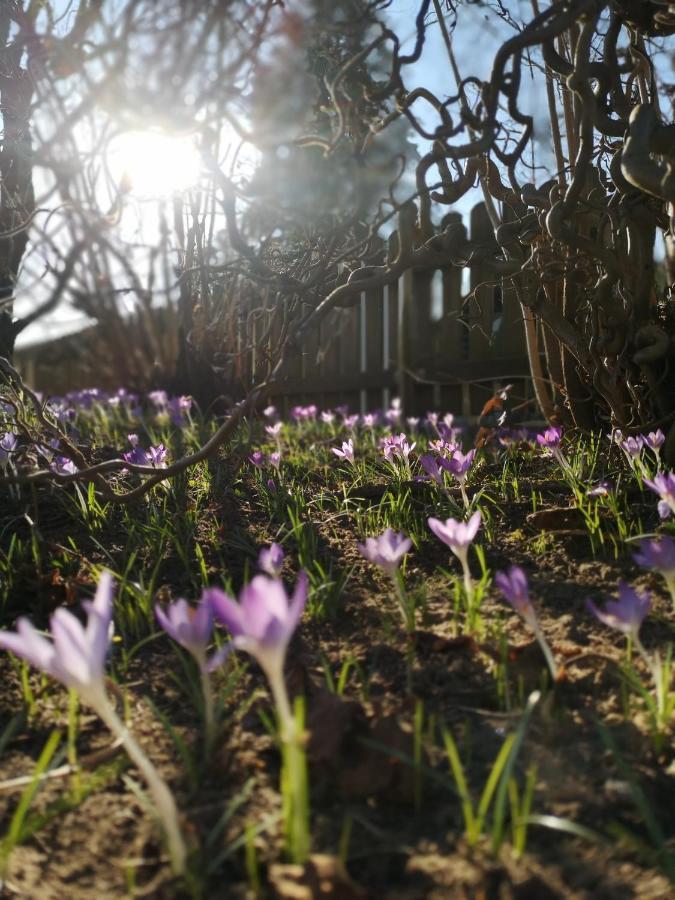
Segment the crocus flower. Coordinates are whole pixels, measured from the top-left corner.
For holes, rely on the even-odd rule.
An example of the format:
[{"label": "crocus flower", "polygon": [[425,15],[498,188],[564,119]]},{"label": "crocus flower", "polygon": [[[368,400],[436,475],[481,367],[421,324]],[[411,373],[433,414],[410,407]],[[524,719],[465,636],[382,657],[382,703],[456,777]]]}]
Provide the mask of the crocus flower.
[{"label": "crocus flower", "polygon": [[562,427],[550,427],[542,433],[537,435],[536,438],[537,443],[542,450],[549,451],[559,448],[562,436]]},{"label": "crocus flower", "polygon": [[651,674],[655,689],[657,729],[664,730],[672,723],[672,709],[668,699],[670,676],[670,671],[664,669],[664,661],[657,653],[649,654],[638,636],[643,621],[651,609],[652,603],[651,597],[646,593],[639,593],[624,582],[619,582],[619,600],[606,602],[604,610],[598,609],[592,601],[587,600],[587,607],[601,622],[620,631],[630,639],[645,662]]},{"label": "crocus flower", "polygon": [[644,465],[642,461],[642,454],[644,443],[642,436],[629,436],[622,440],[619,445],[626,457],[629,464],[635,473],[639,473],[644,472]]},{"label": "crocus flower", "polygon": [[284,552],[281,546],[274,542],[268,547],[261,549],[258,559],[258,568],[267,575],[273,578],[277,578],[280,576],[284,560]]},{"label": "crocus flower", "polygon": [[416,431],[418,428],[420,420],[419,417],[407,417],[406,422],[408,426],[411,431]]},{"label": "crocus flower", "polygon": [[355,464],[353,440],[351,438],[347,441],[342,443],[341,449],[335,447],[331,448],[332,452],[338,457],[347,461],[353,466]]},{"label": "crocus flower", "polygon": [[148,456],[151,464],[157,468],[166,468],[166,460],[167,452],[163,444],[159,443],[156,447],[150,446],[148,450]]},{"label": "crocus flower", "polygon": [[443,488],[445,485],[443,472],[436,458],[430,454],[424,454],[419,456],[419,462],[429,478]]},{"label": "crocus flower", "polygon": [[161,627],[171,638],[182,646],[194,657],[201,669],[208,669],[207,654],[207,647],[211,640],[213,628],[213,614],[210,605],[202,602],[195,607],[190,606],[185,599],[180,599],[167,607],[166,611],[159,605],[155,605],[155,615]]},{"label": "crocus flower", "polygon": [[473,463],[476,452],[474,448],[465,455],[460,450],[456,450],[450,459],[441,457],[438,463],[455,477],[459,484],[465,508],[470,505],[465,486],[466,479]]},{"label": "crocus flower", "polygon": [[481,512],[476,510],[467,523],[448,518],[445,522],[432,517],[428,518],[428,524],[433,533],[444,543],[445,543],[460,561],[466,559],[468,550],[476,535],[481,523]]},{"label": "crocus flower", "polygon": [[534,608],[530,600],[527,578],[524,571],[519,566],[513,566],[506,572],[496,572],[495,577],[495,583],[507,601],[524,620],[532,630],[541,648],[554,681],[557,679],[558,673],[557,666],[549,645],[540,628]]},{"label": "crocus flower", "polygon": [[112,611],[113,581],[109,572],[104,572],[99,581],[94,600],[83,603],[87,614],[87,623],[84,627],[77,617],[64,608],[57,609],[51,617],[51,641],[44,637],[24,618],[18,619],[16,632],[0,632],[0,648],[8,650],[76,692],[85,703],[92,707],[123,745],[132,760],[142,773],[150,787],[158,813],[166,831],[174,871],[179,875],[185,871],[186,849],[179,828],[177,810],[172,795],[152,764],[115,711],[106,694],[104,666],[112,635]]},{"label": "crocus flower", "polygon": [[292,597],[289,601],[282,581],[258,574],[241,591],[238,603],[222,591],[214,588],[204,592],[204,599],[211,604],[214,614],[229,630],[233,637],[230,647],[243,650],[255,658],[265,673],[270,685],[286,738],[290,736],[295,725],[283,677],[283,669],[287,647],[306,604],[308,584],[306,573],[302,572],[299,577]]},{"label": "crocus flower", "polygon": [[521,567],[513,566],[506,572],[500,571],[495,574],[495,584],[515,611],[533,628],[536,623],[536,614],[529,598],[527,578]]},{"label": "crocus flower", "polygon": [[656,458],[657,464],[660,464],[660,449],[665,441],[665,435],[659,428],[654,432],[650,432],[649,434],[641,436],[644,446],[649,448],[654,454]]},{"label": "crocus flower", "polygon": [[454,441],[447,441],[443,437],[429,442],[429,448],[443,457],[450,458],[455,453],[458,448],[458,444]]},{"label": "crocus flower", "polygon": [[361,424],[366,428],[373,429],[377,424],[377,414],[371,413],[362,415]]},{"label": "crocus flower", "polygon": [[356,414],[344,416],[343,423],[347,429],[352,430],[357,426],[359,420],[359,416],[360,415]]},{"label": "crocus flower", "polygon": [[639,552],[633,555],[635,562],[644,567],[656,570],[663,576],[671,596],[675,609],[675,540],[663,534],[659,539],[643,539],[639,546]]},{"label": "crocus flower", "polygon": [[11,459],[11,454],[16,451],[18,444],[17,434],[11,432],[6,432],[0,440],[0,467],[4,469],[7,467]]},{"label": "crocus flower", "polygon": [[598,483],[592,488],[588,490],[587,495],[589,497],[593,497],[608,496],[613,489],[613,484],[609,481],[605,480]]},{"label": "crocus flower", "polygon": [[216,653],[209,659],[207,655],[207,648],[211,640],[213,629],[213,613],[210,603],[202,601],[196,607],[192,607],[183,599],[179,599],[164,610],[159,605],[155,605],[155,615],[162,629],[175,641],[182,646],[193,656],[199,668],[204,704],[207,747],[211,745],[214,732],[214,706],[209,674],[210,670],[220,664],[222,653]]},{"label": "crocus flower", "polygon": [[630,436],[621,441],[619,445],[627,456],[634,459],[640,456],[643,448],[643,437],[639,436]]},{"label": "crocus flower", "polygon": [[381,442],[381,447],[385,458],[390,464],[394,465],[394,458],[397,457],[403,460],[406,468],[409,472],[409,455],[416,446],[416,442],[409,444],[406,436],[403,432],[398,435],[392,435],[384,437]]},{"label": "crocus flower", "polygon": [[639,631],[644,619],[651,609],[652,603],[650,596],[646,593],[640,594],[624,582],[619,582],[619,599],[615,601],[607,601],[604,610],[599,609],[591,600],[587,600],[587,607],[599,620],[610,627],[614,628],[631,637],[634,641],[639,642]]},{"label": "crocus flower", "polygon": [[278,440],[284,424],[280,421],[272,425],[266,425],[265,430],[268,435],[276,440]]},{"label": "crocus flower", "polygon": [[324,424],[331,425],[335,422],[335,413],[329,410],[321,412],[320,416],[321,420]]},{"label": "crocus flower", "polygon": [[72,460],[63,456],[57,456],[55,460],[50,465],[50,469],[57,474],[64,475],[70,475],[78,472],[78,468]]},{"label": "crocus flower", "polygon": [[193,402],[191,396],[177,396],[172,398],[168,401],[167,410],[173,424],[179,427],[184,426],[191,410]]},{"label": "crocus flower", "polygon": [[570,467],[568,462],[561,449],[560,445],[562,437],[562,427],[551,427],[542,433],[536,435],[536,441],[543,454],[553,456],[559,464],[563,470],[569,471]]},{"label": "crocus flower", "polygon": [[472,606],[473,594],[473,584],[468,559],[468,549],[475,537],[481,523],[481,512],[477,510],[466,523],[449,518],[444,522],[432,517],[428,518],[428,524],[433,533],[450,548],[452,552],[459,560],[462,567],[465,593],[469,610]]},{"label": "crocus flower", "polygon": [[317,409],[315,403],[307,406],[297,405],[291,409],[291,417],[296,421],[304,421],[316,419]]},{"label": "crocus flower", "polygon": [[104,572],[100,578],[94,600],[85,602],[84,606],[88,614],[85,628],[74,614],[63,608],[57,609],[50,618],[52,641],[42,636],[27,619],[22,617],[17,622],[17,633],[0,631],[0,648],[8,650],[62,683],[67,687],[76,690],[84,702],[96,709],[105,696],[104,677],[104,666],[112,634],[112,607],[113,581],[109,572]]},{"label": "crocus flower", "polygon": [[277,414],[277,410],[275,406],[269,404],[263,411],[263,417],[271,419],[276,418]]},{"label": "crocus flower", "polygon": [[147,394],[149,400],[159,409],[163,409],[167,407],[168,403],[168,395],[166,391],[162,390],[154,390]]},{"label": "crocus flower", "polygon": [[267,458],[264,452],[259,450],[253,452],[249,458],[249,460],[255,467],[260,468],[264,466],[267,462]]},{"label": "crocus flower", "polygon": [[398,568],[403,558],[412,546],[412,541],[402,533],[397,533],[388,527],[383,534],[377,537],[368,537],[364,544],[357,544],[360,553],[369,561],[384,568],[389,575],[393,575]]},{"label": "crocus flower", "polygon": [[643,478],[644,484],[657,494],[659,495],[660,499],[657,506],[660,518],[665,519],[675,512],[675,474],[670,472],[656,474],[653,480]]},{"label": "crocus flower", "polygon": [[663,535],[658,539],[644,539],[640,541],[639,550],[633,557],[636,563],[647,568],[652,568],[664,573],[675,573],[675,541],[667,535]]},{"label": "crocus flower", "polygon": [[281,465],[281,452],[279,450],[269,453],[268,461],[270,465],[274,467],[278,471],[280,471]]},{"label": "crocus flower", "polygon": [[412,541],[402,533],[396,533],[391,528],[387,528],[384,533],[376,537],[368,537],[364,544],[357,545],[360,552],[367,560],[382,567],[393,581],[397,599],[403,618],[404,626],[410,634],[415,630],[415,612],[414,605],[409,602],[406,596],[403,581],[398,572],[402,559],[412,546]]}]

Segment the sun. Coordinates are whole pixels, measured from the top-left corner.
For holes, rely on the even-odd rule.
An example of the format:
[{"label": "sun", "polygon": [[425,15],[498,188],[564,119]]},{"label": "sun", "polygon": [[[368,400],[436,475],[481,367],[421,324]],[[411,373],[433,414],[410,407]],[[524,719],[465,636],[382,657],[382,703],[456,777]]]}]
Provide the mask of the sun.
[{"label": "sun", "polygon": [[116,186],[124,185],[136,199],[160,199],[188,189],[198,184],[201,168],[201,161],[194,136],[173,136],[152,131],[134,131],[120,134],[111,140],[106,153],[108,169]]}]

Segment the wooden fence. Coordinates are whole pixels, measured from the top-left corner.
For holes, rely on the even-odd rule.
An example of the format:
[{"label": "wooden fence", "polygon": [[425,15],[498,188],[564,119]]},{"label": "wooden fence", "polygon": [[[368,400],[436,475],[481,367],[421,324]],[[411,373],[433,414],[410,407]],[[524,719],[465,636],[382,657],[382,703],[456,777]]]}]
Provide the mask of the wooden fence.
[{"label": "wooden fence", "polygon": [[[387,406],[393,396],[400,396],[406,415],[422,415],[429,409],[450,410],[470,420],[476,417],[487,399],[504,383],[516,383],[514,393],[522,402],[533,396],[521,308],[514,294],[488,266],[481,264],[469,268],[409,269],[392,285],[363,292],[353,307],[333,310],[321,323],[318,332],[305,341],[299,353],[287,361],[275,398],[284,413],[295,404],[314,402],[323,408],[343,404],[360,412]],[[493,230],[483,203],[472,209],[468,230],[469,239],[484,244],[494,243]],[[445,217],[443,225],[463,220],[457,212]],[[394,232],[389,241],[394,244],[399,238]]]},{"label": "wooden fence", "polygon": [[[269,397],[285,413],[295,404],[314,403],[323,408],[344,404],[359,412],[386,406],[394,396],[400,396],[406,415],[420,415],[430,409],[449,410],[471,420],[498,386],[516,382],[514,393],[522,400],[532,396],[521,309],[512,291],[483,263],[468,268],[408,269],[396,283],[362,293],[353,306],[332,310],[287,359],[279,383]],[[81,334],[17,351],[17,362],[26,379],[37,388],[54,392],[89,384],[84,370],[79,372],[78,363],[106,339],[96,326]],[[239,296],[237,347],[228,348],[236,360],[237,379],[243,385],[252,379],[264,348],[256,347],[256,336],[265,326],[265,316],[249,316],[245,301]],[[468,232],[470,240],[485,245],[495,241],[483,203],[471,210]],[[157,327],[162,343],[169,337],[165,313],[158,309]],[[458,213],[449,213],[443,224],[463,221]],[[393,244],[399,239],[395,232],[390,239]]]}]

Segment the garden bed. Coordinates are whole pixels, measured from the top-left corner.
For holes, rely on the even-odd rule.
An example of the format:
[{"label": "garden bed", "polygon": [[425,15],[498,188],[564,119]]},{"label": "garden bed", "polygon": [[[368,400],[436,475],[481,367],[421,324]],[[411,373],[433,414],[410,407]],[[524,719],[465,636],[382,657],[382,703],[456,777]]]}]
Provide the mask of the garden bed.
[{"label": "garden bed", "polygon": [[[483,519],[469,557],[477,607],[468,611],[458,562],[428,528],[428,517],[464,519],[463,499],[451,477],[441,486],[427,480],[417,458],[437,436],[431,427],[416,434],[408,471],[401,456],[387,463],[378,442],[390,429],[352,426],[355,464],[332,453],[350,434],[337,415],[332,423],[305,419],[281,428],[279,468],[268,461],[277,443],[255,422],[252,445],[243,431],[224,452],[128,507],[102,506],[81,487],[2,488],[0,533],[3,627],[12,628],[19,613],[43,627],[56,606],[76,611],[94,591],[100,569],[110,568],[119,586],[115,606],[116,634],[108,667],[132,731],[174,791],[191,857],[189,879],[173,878],[158,828],[149,813],[143,780],[87,706],[74,707],[63,689],[5,653],[0,656],[3,679],[0,780],[7,896],[87,898],[97,896],[311,897],[432,898],[668,898],[675,889],[675,761],[672,720],[656,727],[634,678],[650,691],[649,673],[636,655],[628,667],[624,636],[595,619],[585,605],[615,598],[619,579],[651,594],[654,605],[639,634],[648,652],[665,655],[675,632],[673,605],[662,578],[632,561],[635,538],[670,528],[656,513],[656,497],[630,469],[620,449],[602,437],[565,444],[569,472],[526,439],[505,448],[495,439],[475,458],[467,482],[468,501]],[[308,604],[288,650],[285,673],[290,695],[304,697],[310,797],[311,858],[304,868],[288,865],[279,792],[280,760],[266,680],[255,660],[233,654],[213,676],[221,708],[218,736],[208,755],[204,751],[198,680],[191,659],[157,627],[152,606],[184,597],[195,602],[208,584],[234,593],[255,573],[259,550],[275,540],[285,551],[282,578],[292,587],[301,568],[310,574]],[[508,735],[519,733],[529,700],[532,707],[508,785],[501,830],[493,799],[476,840],[468,829],[444,734],[451,735],[476,804]],[[412,537],[402,574],[407,596],[415,604],[415,628],[406,633],[387,574],[362,556],[357,544],[389,527]],[[495,587],[494,573],[514,565],[525,570],[538,620],[559,667],[555,684],[532,632]],[[171,455],[211,433],[215,424],[198,418],[179,429],[147,418],[134,426],[145,446],[163,440]],[[71,773],[47,779],[19,822],[15,811],[26,789],[9,781],[30,774],[55,729],[61,737],[51,765],[74,765]],[[81,433],[101,446],[122,447],[131,424],[118,413],[95,417],[79,411]],[[590,490],[606,478],[614,483],[607,494]],[[530,785],[529,810],[514,812]]]}]

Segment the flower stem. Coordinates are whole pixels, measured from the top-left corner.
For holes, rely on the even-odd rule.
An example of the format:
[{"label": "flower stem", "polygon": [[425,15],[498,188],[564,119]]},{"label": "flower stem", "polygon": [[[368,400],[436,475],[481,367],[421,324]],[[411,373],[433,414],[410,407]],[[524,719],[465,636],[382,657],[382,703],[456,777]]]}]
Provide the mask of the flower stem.
[{"label": "flower stem", "polygon": [[558,675],[558,668],[549,645],[537,621],[535,620],[530,623],[536,639],[544,655],[554,683],[556,682]]},{"label": "flower stem", "polygon": [[210,675],[205,665],[200,665],[200,677],[204,706],[205,734],[205,745],[208,753],[212,746],[215,735],[215,726],[214,703],[213,694],[211,684]]},{"label": "flower stem", "polygon": [[178,875],[184,874],[186,866],[187,850],[180,830],[178,812],[172,793],[156,769],[115,711],[108,700],[104,698],[97,706],[97,713],[111,731],[121,742],[131,760],[144,777],[152,795],[157,813],[165,831],[173,872]]},{"label": "flower stem", "polygon": [[291,740],[295,735],[295,719],[293,715],[284,679],[282,666],[272,668],[270,667],[266,668],[266,673],[272,693],[280,724],[281,739],[285,742]]},{"label": "flower stem", "polygon": [[403,619],[405,629],[408,634],[412,633],[415,629],[415,620],[414,609],[410,609],[410,605],[401,582],[398,572],[393,572],[392,577],[397,598]]}]

